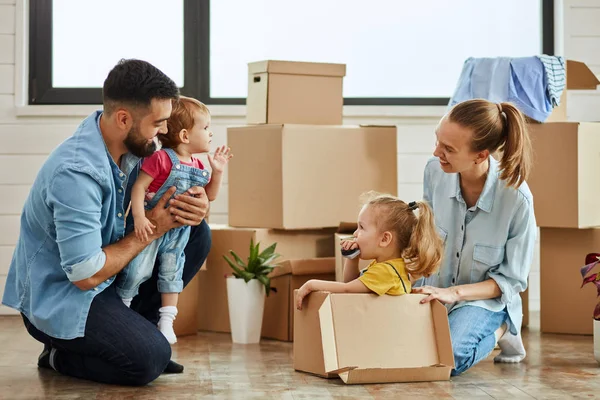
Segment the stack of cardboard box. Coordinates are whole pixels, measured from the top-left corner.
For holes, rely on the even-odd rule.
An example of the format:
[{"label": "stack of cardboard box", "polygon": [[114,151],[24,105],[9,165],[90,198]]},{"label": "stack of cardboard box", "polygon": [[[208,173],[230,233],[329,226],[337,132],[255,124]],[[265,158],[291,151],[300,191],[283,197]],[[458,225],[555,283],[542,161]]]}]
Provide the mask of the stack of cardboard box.
[{"label": "stack of cardboard box", "polygon": [[596,302],[596,291],[592,284],[581,289],[582,279],[580,269],[588,253],[600,252],[600,123],[567,122],[567,108],[568,92],[572,90],[595,90],[600,82],[584,63],[568,60],[567,65],[567,80],[560,106],[554,110],[547,123],[530,125],[534,154],[534,166],[528,182],[534,197],[534,204],[537,223],[540,228],[540,271],[541,331],[550,333],[593,334],[593,312]]},{"label": "stack of cardboard box", "polygon": [[334,235],[340,221],[355,221],[359,208],[359,197],[362,192],[373,190],[397,194],[396,126],[342,126],[342,84],[346,65],[276,61],[249,63],[247,110],[247,126],[229,127],[227,142],[235,156],[228,166],[229,205],[228,210],[229,226],[212,225],[212,246],[205,269],[199,275],[198,329],[228,333],[230,329],[225,277],[232,272],[222,257],[233,250],[243,259],[247,258],[250,240],[261,243],[261,250],[275,242],[282,262],[271,274],[272,286],[278,290],[266,299],[262,331],[262,337],[284,340],[293,340],[293,292],[309,279],[335,280]]}]

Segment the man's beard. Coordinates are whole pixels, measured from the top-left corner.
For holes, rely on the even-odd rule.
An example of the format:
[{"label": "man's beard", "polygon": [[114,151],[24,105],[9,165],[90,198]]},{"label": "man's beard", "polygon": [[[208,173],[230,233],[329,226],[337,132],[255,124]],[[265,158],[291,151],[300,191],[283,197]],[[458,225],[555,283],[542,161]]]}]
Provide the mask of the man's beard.
[{"label": "man's beard", "polygon": [[157,146],[154,140],[149,144],[146,139],[141,136],[135,125],[130,129],[127,135],[124,143],[128,150],[134,155],[141,158],[149,156],[153,154],[156,150]]}]

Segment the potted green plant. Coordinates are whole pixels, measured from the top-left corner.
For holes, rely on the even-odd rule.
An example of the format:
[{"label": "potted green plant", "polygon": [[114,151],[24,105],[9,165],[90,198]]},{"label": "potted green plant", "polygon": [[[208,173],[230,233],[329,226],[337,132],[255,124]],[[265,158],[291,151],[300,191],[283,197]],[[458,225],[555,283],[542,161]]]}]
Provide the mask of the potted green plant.
[{"label": "potted green plant", "polygon": [[269,274],[275,267],[274,262],[280,255],[275,252],[277,242],[260,252],[260,242],[255,244],[251,238],[248,258],[245,263],[233,250],[229,251],[233,259],[223,256],[234,272],[227,279],[228,304],[232,337],[233,342],[242,344],[259,343],[260,339],[264,309],[265,295],[268,296],[271,290]]},{"label": "potted green plant", "polygon": [[[597,289],[598,296],[600,296],[600,272],[588,275],[593,268],[600,262],[600,253],[591,253],[586,256],[585,263],[587,264],[581,268],[581,273],[583,280],[582,287],[588,283],[593,283]],[[594,310],[593,318],[594,317],[593,323],[594,325],[593,331],[594,347],[594,355],[597,362],[600,363],[600,300]]]}]

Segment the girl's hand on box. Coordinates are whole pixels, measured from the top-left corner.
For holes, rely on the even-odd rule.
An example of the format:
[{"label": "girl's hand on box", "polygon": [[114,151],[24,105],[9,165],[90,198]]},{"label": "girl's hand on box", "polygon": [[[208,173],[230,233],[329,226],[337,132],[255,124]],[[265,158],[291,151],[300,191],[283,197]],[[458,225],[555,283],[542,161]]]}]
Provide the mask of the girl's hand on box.
[{"label": "girl's hand on box", "polygon": [[457,292],[456,287],[446,288],[440,288],[429,286],[423,286],[421,287],[413,288],[412,293],[426,294],[430,295],[420,301],[421,304],[427,303],[435,299],[439,301],[444,304],[454,303],[460,301],[460,297]]},{"label": "girl's hand on box", "polygon": [[296,297],[296,308],[299,310],[303,309],[302,308],[302,304],[304,297],[305,297],[313,291],[311,286],[311,281],[307,281],[298,291]]}]

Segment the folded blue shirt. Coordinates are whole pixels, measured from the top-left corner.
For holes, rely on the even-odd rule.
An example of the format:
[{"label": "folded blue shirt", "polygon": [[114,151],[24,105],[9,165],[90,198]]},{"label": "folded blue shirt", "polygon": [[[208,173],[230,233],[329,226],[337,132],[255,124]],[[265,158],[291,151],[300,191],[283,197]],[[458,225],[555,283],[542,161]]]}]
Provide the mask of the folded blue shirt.
[{"label": "folded blue shirt", "polygon": [[510,102],[516,105],[526,116],[544,123],[552,111],[552,103],[548,94],[548,82],[544,65],[538,57],[509,58],[505,57],[497,58],[470,58],[465,61],[458,84],[448,106],[451,107],[460,102],[472,99],[481,98],[497,103],[504,102]]}]

